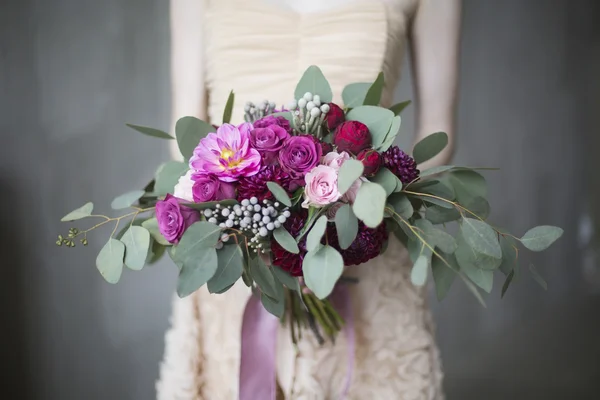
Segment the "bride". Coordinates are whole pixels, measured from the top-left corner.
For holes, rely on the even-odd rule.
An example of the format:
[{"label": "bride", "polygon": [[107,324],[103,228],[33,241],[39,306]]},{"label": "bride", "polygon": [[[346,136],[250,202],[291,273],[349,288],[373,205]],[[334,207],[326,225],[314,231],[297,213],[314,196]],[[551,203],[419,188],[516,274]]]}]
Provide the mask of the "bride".
[{"label": "bride", "polygon": [[[309,65],[318,65],[331,83],[335,102],[341,103],[341,91],[346,84],[353,82],[372,82],[380,71],[384,72],[386,86],[381,106],[389,106],[397,83],[407,42],[411,45],[417,107],[418,132],[415,136],[416,142],[431,132],[446,131],[451,145],[427,165],[447,163],[452,155],[460,28],[460,0],[171,0],[173,118],[193,115],[218,125],[230,90],[235,90],[234,124],[242,121],[244,103],[265,98],[280,105],[290,102],[297,80]],[[388,249],[383,255],[349,271],[361,281],[350,289],[355,323],[355,349],[354,371],[347,397],[353,399],[443,399],[441,367],[425,290],[411,285],[409,276],[411,263],[405,250],[392,236]],[[157,389],[159,399],[170,400],[179,399],[232,400],[237,398],[240,361],[240,337],[242,314],[250,291],[239,283],[224,295],[210,295],[204,287],[186,299],[174,299],[172,325],[166,336],[166,349]],[[292,345],[287,327],[280,326],[277,347],[277,379],[279,398],[315,400],[341,398],[347,369],[345,334],[341,334],[335,344],[319,345],[312,335],[304,334],[296,349]]]}]

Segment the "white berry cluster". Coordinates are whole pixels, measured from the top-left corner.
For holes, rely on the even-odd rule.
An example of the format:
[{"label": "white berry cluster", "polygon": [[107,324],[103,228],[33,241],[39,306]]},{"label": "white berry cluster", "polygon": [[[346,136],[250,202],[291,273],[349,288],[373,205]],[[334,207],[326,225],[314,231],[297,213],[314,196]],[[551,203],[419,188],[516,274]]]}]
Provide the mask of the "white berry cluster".
[{"label": "white berry cluster", "polygon": [[269,114],[271,114],[275,111],[276,105],[274,102],[270,102],[267,100],[263,100],[261,103],[255,104],[251,102],[247,102],[244,108],[244,118],[246,122],[252,123],[264,117]]},{"label": "white berry cluster", "polygon": [[[249,247],[254,249],[255,252],[261,251],[264,252],[262,241],[270,235],[272,231],[282,226],[291,215],[288,207],[284,207],[278,202],[273,202],[265,199],[261,204],[255,196],[251,198],[242,200],[240,204],[224,207],[218,204],[212,209],[205,209],[204,214],[208,222],[215,224],[224,229],[231,228],[241,231],[250,237]],[[229,234],[223,234],[221,238],[221,242],[225,242],[229,239]]]},{"label": "white berry cluster", "polygon": [[320,138],[323,124],[327,114],[330,110],[330,106],[327,104],[321,104],[320,96],[309,92],[306,92],[302,98],[293,101],[289,106],[289,108],[292,112],[294,117],[293,119],[294,127],[299,131],[308,134],[313,134]]}]

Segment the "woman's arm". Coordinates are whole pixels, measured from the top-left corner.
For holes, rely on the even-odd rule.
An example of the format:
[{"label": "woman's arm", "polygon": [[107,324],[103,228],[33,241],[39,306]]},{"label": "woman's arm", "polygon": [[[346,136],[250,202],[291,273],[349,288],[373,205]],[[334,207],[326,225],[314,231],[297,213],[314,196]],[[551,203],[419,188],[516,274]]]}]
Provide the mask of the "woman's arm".
[{"label": "woman's arm", "polygon": [[420,166],[421,169],[449,163],[453,155],[455,141],[455,118],[457,99],[461,21],[461,0],[420,0],[412,25],[411,39],[412,67],[417,114],[416,120],[417,132],[415,143],[432,133],[442,131],[446,132],[449,137],[449,145],[442,153]]},{"label": "woman's arm", "polygon": [[[170,0],[170,9],[171,55],[170,59],[171,73],[171,125],[173,133],[176,120],[185,116],[193,116],[206,120],[206,95],[204,79],[203,44],[203,24],[204,0]],[[171,147],[171,154],[176,158],[181,158],[177,145],[174,141]]]}]

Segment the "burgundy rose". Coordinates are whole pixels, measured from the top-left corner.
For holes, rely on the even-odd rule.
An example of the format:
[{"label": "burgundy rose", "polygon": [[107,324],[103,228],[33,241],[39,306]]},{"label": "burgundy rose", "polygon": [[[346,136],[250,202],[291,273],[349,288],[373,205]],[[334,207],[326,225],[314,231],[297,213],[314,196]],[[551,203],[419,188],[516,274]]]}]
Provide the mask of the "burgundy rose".
[{"label": "burgundy rose", "polygon": [[341,123],[345,121],[345,115],[343,110],[337,105],[333,103],[328,103],[330,110],[326,115],[326,119],[325,119],[327,126],[330,131],[334,131]]},{"label": "burgundy rose", "polygon": [[250,133],[250,140],[251,146],[257,150],[261,155],[265,164],[273,164],[277,159],[277,154],[283,145],[283,143],[290,135],[283,127],[274,124],[267,127],[255,127]]},{"label": "burgundy rose", "polygon": [[218,201],[228,199],[233,199],[235,196],[235,186],[231,183],[220,181],[215,175],[202,173],[192,174],[192,180],[194,183],[192,189],[193,201],[199,203],[203,202]]},{"label": "burgundy rose", "polygon": [[165,199],[157,202],[155,208],[160,233],[164,236],[167,241],[171,243],[178,243],[182,236],[189,226],[200,220],[200,215],[199,211],[180,205],[180,200],[168,193]]},{"label": "burgundy rose", "polygon": [[333,151],[333,147],[332,144],[325,142],[320,142],[321,147],[322,151],[322,154],[325,155]]},{"label": "burgundy rose", "polygon": [[279,162],[282,168],[295,180],[302,179],[306,173],[318,164],[322,156],[322,149],[318,140],[313,135],[300,135],[298,136],[292,136],[285,140],[282,148],[279,153]]},{"label": "burgundy rose", "polygon": [[338,126],[334,134],[334,143],[337,147],[339,151],[347,151],[356,155],[371,145],[371,135],[366,125],[358,121],[347,121]]},{"label": "burgundy rose", "polygon": [[254,122],[253,124],[254,128],[266,128],[274,126],[278,126],[286,130],[287,134],[291,134],[291,129],[290,122],[286,118],[279,116],[268,115],[263,118]]},{"label": "burgundy rose", "polygon": [[380,153],[374,150],[370,149],[366,149],[357,154],[357,159],[363,163],[364,167],[364,176],[372,176],[376,174],[379,170],[383,162],[383,158]]}]

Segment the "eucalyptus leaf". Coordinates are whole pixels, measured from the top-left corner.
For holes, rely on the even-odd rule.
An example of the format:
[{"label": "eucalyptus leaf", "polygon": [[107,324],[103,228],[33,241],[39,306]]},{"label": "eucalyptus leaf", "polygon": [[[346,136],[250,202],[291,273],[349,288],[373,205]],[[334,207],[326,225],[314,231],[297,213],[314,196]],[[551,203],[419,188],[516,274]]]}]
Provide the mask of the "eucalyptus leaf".
[{"label": "eucalyptus leaf", "polygon": [[532,263],[529,266],[529,270],[532,277],[544,290],[547,290],[547,284],[543,277],[540,275]]},{"label": "eucalyptus leaf", "polygon": [[482,219],[486,219],[490,213],[490,206],[488,202],[485,198],[478,196],[469,197],[468,200],[463,200],[460,204],[469,212],[465,211],[467,216],[472,215]]},{"label": "eucalyptus leaf", "polygon": [[537,226],[526,232],[521,239],[521,243],[528,249],[534,251],[542,251],[546,249],[562,236],[563,232],[563,229],[553,226]]},{"label": "eucalyptus leaf", "polygon": [[459,260],[460,269],[470,280],[486,292],[489,293],[491,292],[493,285],[493,271],[477,268],[474,264],[467,262],[461,264]]},{"label": "eucalyptus leaf", "polygon": [[218,265],[215,273],[207,283],[207,287],[210,293],[218,293],[231,286],[240,278],[243,272],[243,268],[244,260],[242,252],[240,248],[237,244],[227,244],[217,251]]},{"label": "eucalyptus leaf", "polygon": [[487,184],[485,178],[480,174],[472,169],[462,168],[455,168],[448,174],[449,178],[453,185],[459,204],[468,203],[470,198],[475,197],[481,197],[485,199],[487,198]]},{"label": "eucalyptus leaf", "polygon": [[451,201],[444,200],[433,196],[434,195],[422,194],[423,195],[408,194],[412,197],[420,200],[424,202],[439,206],[440,207],[448,209],[453,209],[455,208],[454,203],[453,205]]},{"label": "eucalyptus leaf", "polygon": [[[183,298],[193,293],[210,280],[214,275],[218,267],[218,259],[216,249],[212,247],[204,247],[200,248],[194,247],[195,252],[187,251],[190,256],[183,261],[178,278],[177,285],[177,292],[179,297]],[[174,254],[177,259],[179,252],[184,249],[178,248]]]},{"label": "eucalyptus leaf", "polygon": [[351,109],[346,115],[346,120],[353,120],[361,122],[367,126],[372,137],[372,145],[374,149],[379,151],[390,129],[394,115],[392,112],[384,108],[373,106],[361,106]]},{"label": "eucalyptus leaf", "polygon": [[435,286],[437,297],[440,301],[445,298],[459,271],[459,268],[454,255],[442,252],[439,252],[440,256],[452,267],[447,266],[442,259],[436,255],[433,256],[432,261],[432,274]]},{"label": "eucalyptus leaf", "polygon": [[434,224],[441,224],[450,222],[455,221],[461,218],[461,214],[458,210],[454,208],[450,209],[448,208],[435,205],[432,205],[427,207],[425,214],[425,218],[432,222]]},{"label": "eucalyptus leaf", "polygon": [[385,168],[381,168],[374,177],[370,179],[371,182],[376,183],[382,186],[385,189],[387,197],[388,196],[393,193],[399,185],[401,186],[402,184],[396,175],[393,174],[389,169]]},{"label": "eucalyptus leaf", "polygon": [[157,262],[163,257],[165,252],[167,248],[166,246],[160,244],[154,240],[152,240],[152,242],[150,250],[147,257],[146,262],[149,266]]},{"label": "eucalyptus leaf", "polygon": [[466,242],[475,252],[480,253],[499,260],[502,260],[502,251],[495,232],[487,223],[473,218],[464,218],[460,224],[461,232]]},{"label": "eucalyptus leaf", "polygon": [[503,298],[505,294],[513,280],[515,275],[515,271],[513,270],[511,270],[507,276],[503,285],[501,293],[501,298]]},{"label": "eucalyptus leaf", "polygon": [[303,261],[303,272],[306,285],[320,299],[326,298],[332,291],[336,283],[342,274],[344,267],[343,259],[339,252],[329,245],[319,247],[316,251],[308,252]]},{"label": "eucalyptus leaf", "polygon": [[318,94],[322,103],[330,103],[333,98],[332,90],[327,80],[320,69],[316,66],[312,64],[304,73],[297,85],[294,93],[295,99],[299,99],[304,96],[304,94],[308,92],[314,95]]},{"label": "eucalyptus leaf", "polygon": [[174,137],[165,132],[164,131],[148,127],[138,125],[130,124],[125,124],[129,127],[139,132],[148,136],[164,139],[175,139]]},{"label": "eucalyptus leaf", "polygon": [[131,226],[124,234],[120,241],[125,245],[126,250],[125,255],[124,262],[127,267],[133,270],[140,270],[144,267],[147,257],[151,242],[149,231],[143,227],[139,226]]},{"label": "eucalyptus leaf", "polygon": [[61,219],[62,222],[72,221],[77,220],[90,216],[92,212],[94,207],[92,202],[88,202],[82,206],[72,211],[66,215],[62,218]]},{"label": "eucalyptus leaf", "polygon": [[202,139],[208,135],[208,133],[215,132],[216,130],[213,126],[195,117],[189,116],[178,119],[175,127],[177,143],[178,143],[179,149],[185,160],[189,160],[193,153],[193,151],[198,145],[201,139]]},{"label": "eucalyptus leaf", "polygon": [[508,276],[515,268],[517,264],[517,253],[515,247],[512,246],[516,244],[512,238],[500,236],[500,242],[502,253],[502,262],[499,267],[500,270],[503,274]]},{"label": "eucalyptus leaf", "polygon": [[293,277],[288,273],[277,266],[273,266],[272,271],[276,279],[284,285],[290,290],[295,291],[299,294],[301,294],[301,290],[298,278]]},{"label": "eucalyptus leaf", "polygon": [[283,227],[278,228],[273,231],[273,236],[276,241],[287,251],[294,254],[299,254],[299,249],[297,243],[293,236]]},{"label": "eucalyptus leaf", "polygon": [[154,191],[157,196],[163,196],[169,193],[173,193],[175,185],[178,183],[179,178],[189,170],[189,166],[185,163],[177,161],[169,161],[159,166],[155,175],[155,184]]},{"label": "eucalyptus leaf", "polygon": [[227,100],[226,105],[224,110],[222,122],[226,124],[230,123],[232,115],[233,105],[234,107],[235,95],[233,91],[234,90],[231,90]]},{"label": "eucalyptus leaf", "polygon": [[461,274],[458,276],[460,276],[464,283],[474,296],[485,309],[487,307],[485,301],[476,286],[467,278]]},{"label": "eucalyptus leaf", "polygon": [[[181,238],[174,253],[175,260],[181,262],[185,267],[186,263],[197,264],[194,260],[196,258],[207,249],[214,248],[221,234],[221,228],[214,224],[203,221],[193,223],[190,227],[189,226]],[[214,269],[216,272],[217,263],[215,263]],[[211,274],[206,280],[210,279],[212,276]]]},{"label": "eucalyptus leaf", "polygon": [[110,238],[100,251],[96,259],[96,266],[102,276],[108,283],[115,284],[120,280],[123,268],[123,261],[125,254],[125,245],[117,239]]},{"label": "eucalyptus leaf", "polygon": [[113,200],[111,204],[111,208],[115,210],[125,209],[131,206],[145,194],[145,190],[134,190],[136,191],[131,191],[123,194],[117,197]]},{"label": "eucalyptus leaf", "polygon": [[283,298],[279,301],[275,301],[271,298],[263,293],[261,293],[261,302],[264,308],[270,313],[278,318],[282,318],[284,314],[285,310],[285,299]]},{"label": "eucalyptus leaf", "polygon": [[379,105],[384,87],[384,77],[383,72],[380,72],[376,79],[370,87],[366,94],[363,104],[366,105],[370,105],[375,106]]},{"label": "eucalyptus leaf", "polygon": [[431,222],[426,219],[419,219],[415,221],[415,226],[423,231],[426,236],[433,245],[439,247],[442,252],[449,253],[453,253],[457,249],[457,245],[456,241],[454,237],[444,231],[434,227]]},{"label": "eucalyptus leaf", "polygon": [[437,132],[429,135],[420,141],[416,144],[413,150],[413,157],[417,164],[420,164],[431,159],[437,155],[447,146],[448,142],[448,137],[446,133],[442,132]]},{"label": "eucalyptus leaf", "polygon": [[261,292],[274,299],[277,299],[277,290],[275,278],[269,267],[267,266],[259,255],[257,258],[250,261],[249,264],[249,271],[251,276],[258,286]]},{"label": "eucalyptus leaf", "polygon": [[422,286],[426,283],[428,272],[428,260],[425,255],[421,254],[417,259],[412,268],[411,273],[411,282],[416,286]]},{"label": "eucalyptus leaf", "polygon": [[341,166],[338,175],[338,190],[342,195],[346,193],[353,183],[362,176],[364,169],[363,163],[357,160],[353,159],[347,159]]},{"label": "eucalyptus leaf", "polygon": [[376,228],[383,220],[383,216],[387,197],[385,190],[379,185],[374,183],[368,182],[363,182],[357,193],[355,201],[353,205],[353,212],[367,227]]},{"label": "eucalyptus leaf", "polygon": [[321,215],[323,216],[319,217],[307,235],[306,246],[307,251],[311,251],[315,250],[320,245],[321,241],[326,229],[328,220],[326,215]]},{"label": "eucalyptus leaf", "polygon": [[445,172],[451,170],[455,168],[455,166],[449,165],[444,165],[442,166],[438,166],[429,168],[423,171],[421,171],[420,176],[422,178],[433,175]]},{"label": "eucalyptus leaf", "polygon": [[409,105],[411,104],[411,100],[406,100],[408,101],[401,102],[394,105],[389,108],[390,110],[391,111],[397,116]]},{"label": "eucalyptus leaf", "polygon": [[393,118],[388,132],[379,150],[384,151],[388,150],[393,144],[399,132],[401,125],[401,117],[397,115]]},{"label": "eucalyptus leaf", "polygon": [[167,246],[172,243],[168,242],[160,232],[157,219],[154,217],[142,222],[141,226],[147,229],[154,240],[159,244]]},{"label": "eucalyptus leaf", "polygon": [[339,245],[341,249],[347,249],[355,239],[358,232],[358,220],[349,204],[343,204],[337,211],[335,215],[335,222]]},{"label": "eucalyptus leaf", "polygon": [[[435,179],[433,184],[427,186],[422,188],[421,192],[426,194],[430,194],[435,196],[440,197],[446,200],[453,201],[455,198],[455,194],[453,189],[451,185],[446,180],[442,179]],[[412,191],[416,190],[413,187]]]},{"label": "eucalyptus leaf", "polygon": [[268,188],[278,201],[291,208],[292,204],[292,203],[287,193],[281,186],[274,182],[267,182],[267,186]]},{"label": "eucalyptus leaf", "polygon": [[342,97],[345,107],[349,108],[353,108],[357,107],[362,106],[365,100],[367,93],[371,86],[371,83],[352,83],[343,88]]},{"label": "eucalyptus leaf", "polygon": [[407,219],[411,218],[414,212],[413,206],[408,198],[405,194],[401,193],[395,193],[389,197],[388,201],[393,207],[396,213],[400,215],[402,218]]}]

